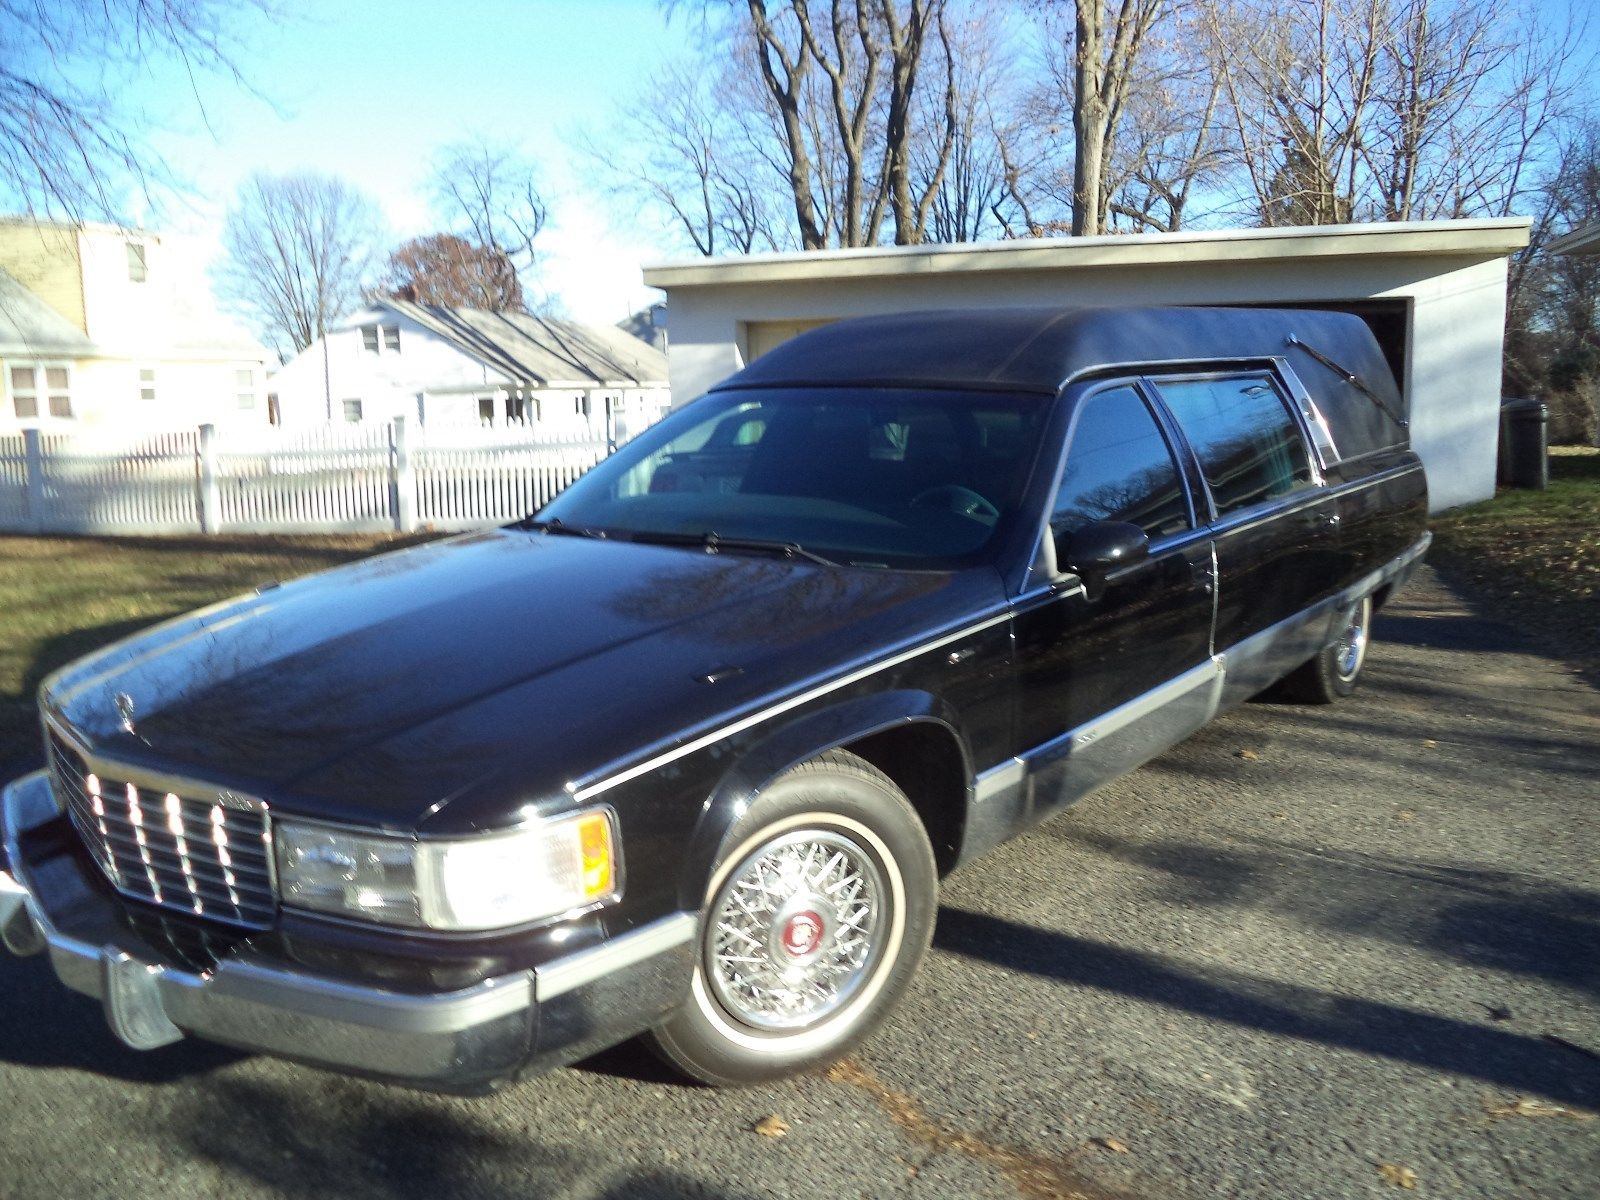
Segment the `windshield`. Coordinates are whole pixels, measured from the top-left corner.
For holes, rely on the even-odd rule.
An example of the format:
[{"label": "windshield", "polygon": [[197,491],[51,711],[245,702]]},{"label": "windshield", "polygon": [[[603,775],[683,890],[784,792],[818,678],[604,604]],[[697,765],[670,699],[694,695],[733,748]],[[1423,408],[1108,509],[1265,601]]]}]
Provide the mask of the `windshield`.
[{"label": "windshield", "polygon": [[1048,402],[1042,398],[976,393],[870,389],[788,389],[714,393],[662,421],[593,469],[537,515],[570,531],[587,530],[642,540],[702,539],[781,543],[842,563],[943,569],[978,560],[1018,504]]}]

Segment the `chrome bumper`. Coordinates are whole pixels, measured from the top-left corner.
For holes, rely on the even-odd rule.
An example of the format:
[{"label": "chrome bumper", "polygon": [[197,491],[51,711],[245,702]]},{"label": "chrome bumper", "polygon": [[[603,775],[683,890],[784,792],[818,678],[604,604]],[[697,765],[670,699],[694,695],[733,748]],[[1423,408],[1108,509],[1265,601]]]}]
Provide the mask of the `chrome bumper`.
[{"label": "chrome bumper", "polygon": [[[289,969],[227,958],[204,976],[148,960],[157,957],[129,934],[94,943],[64,931],[51,918],[46,897],[61,881],[34,877],[20,844],[22,835],[62,816],[43,772],[21,778],[0,793],[0,827],[5,853],[0,865],[0,940],[14,954],[46,953],[57,976],[67,987],[102,1001],[112,1031],[134,1049],[153,1049],[192,1035],[235,1047],[444,1090],[478,1090],[526,1071],[568,1063],[647,1028],[684,998],[692,972],[695,916],[680,912],[537,968],[491,979],[458,991],[418,995],[349,984]],[[85,895],[62,898],[66,905],[108,902],[83,888]]]}]

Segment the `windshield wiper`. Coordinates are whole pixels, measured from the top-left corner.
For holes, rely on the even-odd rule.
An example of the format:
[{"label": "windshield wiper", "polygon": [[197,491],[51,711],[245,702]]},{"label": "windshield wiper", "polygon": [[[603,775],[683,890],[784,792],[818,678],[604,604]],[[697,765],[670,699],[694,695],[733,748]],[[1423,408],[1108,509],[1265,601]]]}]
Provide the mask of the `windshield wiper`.
[{"label": "windshield wiper", "polygon": [[838,563],[804,547],[798,543],[790,541],[735,537],[725,537],[712,530],[701,534],[640,531],[633,531],[628,534],[629,539],[636,542],[699,547],[712,554],[723,552],[769,554],[787,558],[804,559],[823,566],[836,567]]},{"label": "windshield wiper", "polygon": [[606,539],[609,535],[606,530],[581,526],[566,525],[560,518],[541,520],[529,517],[517,523],[518,527],[553,535]]}]

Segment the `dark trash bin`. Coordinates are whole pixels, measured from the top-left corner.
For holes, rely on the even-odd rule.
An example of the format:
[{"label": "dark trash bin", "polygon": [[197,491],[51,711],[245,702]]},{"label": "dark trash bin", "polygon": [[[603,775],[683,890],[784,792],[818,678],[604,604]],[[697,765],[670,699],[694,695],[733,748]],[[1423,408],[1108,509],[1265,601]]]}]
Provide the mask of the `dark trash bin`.
[{"label": "dark trash bin", "polygon": [[1498,468],[1497,474],[1500,483],[1518,488],[1544,490],[1548,485],[1548,408],[1543,402],[1532,399],[1505,399],[1501,405]]}]

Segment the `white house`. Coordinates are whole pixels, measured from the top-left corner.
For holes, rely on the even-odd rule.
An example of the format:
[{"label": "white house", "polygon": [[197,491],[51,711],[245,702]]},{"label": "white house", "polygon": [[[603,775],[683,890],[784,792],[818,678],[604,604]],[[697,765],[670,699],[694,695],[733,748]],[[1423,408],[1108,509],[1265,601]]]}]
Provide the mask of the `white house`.
[{"label": "white house", "polygon": [[670,364],[674,403],[686,403],[769,348],[818,324],[850,316],[986,305],[1298,305],[1355,311],[1371,324],[1407,397],[1414,446],[1424,462],[1435,509],[1493,496],[1508,256],[1528,244],[1529,221],[1510,219],[1189,232],[775,254],[648,265],[643,281],[667,292],[671,315]]},{"label": "white house", "polygon": [[384,298],[345,320],[271,376],[269,390],[274,421],[287,426],[331,422],[386,422],[400,415],[424,425],[496,425],[536,423],[555,436],[629,436],[658,418],[670,404],[665,354],[621,329],[514,313],[424,305]]},{"label": "white house", "polygon": [[264,348],[215,309],[198,243],[189,239],[105,225],[52,223],[23,218],[0,218],[0,432],[31,427],[54,431],[99,426],[170,430],[207,423],[226,425],[266,424]]}]

